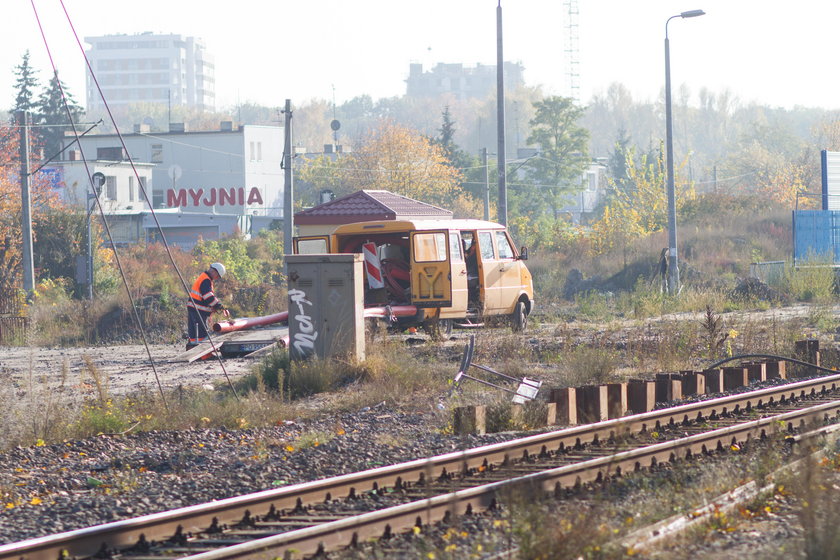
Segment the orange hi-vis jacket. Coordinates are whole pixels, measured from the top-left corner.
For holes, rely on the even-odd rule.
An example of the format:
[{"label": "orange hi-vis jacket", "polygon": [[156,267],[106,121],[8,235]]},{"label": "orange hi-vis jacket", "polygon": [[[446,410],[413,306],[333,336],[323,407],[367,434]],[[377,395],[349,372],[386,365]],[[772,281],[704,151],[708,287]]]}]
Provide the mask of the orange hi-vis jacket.
[{"label": "orange hi-vis jacket", "polygon": [[221,306],[221,302],[214,294],[213,282],[207,272],[203,272],[198,277],[193,284],[190,293],[190,299],[187,304],[200,311],[207,312],[212,312],[214,308]]}]

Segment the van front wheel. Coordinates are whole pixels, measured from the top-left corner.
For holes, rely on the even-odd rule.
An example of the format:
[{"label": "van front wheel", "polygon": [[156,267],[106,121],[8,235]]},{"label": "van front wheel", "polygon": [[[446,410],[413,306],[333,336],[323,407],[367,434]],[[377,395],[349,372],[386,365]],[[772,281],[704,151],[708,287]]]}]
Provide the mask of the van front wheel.
[{"label": "van front wheel", "polygon": [[525,330],[527,326],[527,317],[525,303],[521,301],[518,301],[511,316],[511,326],[513,332],[521,332]]}]

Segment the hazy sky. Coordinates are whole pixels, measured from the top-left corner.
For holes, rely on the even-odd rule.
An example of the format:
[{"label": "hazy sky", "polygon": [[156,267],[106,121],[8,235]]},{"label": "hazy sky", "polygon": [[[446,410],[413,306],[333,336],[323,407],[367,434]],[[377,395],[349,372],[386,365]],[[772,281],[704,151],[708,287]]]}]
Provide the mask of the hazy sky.
[{"label": "hazy sky", "polygon": [[[333,99],[339,103],[364,93],[376,98],[403,95],[410,62],[422,62],[426,68],[438,62],[496,64],[496,0],[428,0],[409,2],[398,0],[242,0],[233,3],[190,0],[146,0],[139,2],[107,0],[63,0],[79,37],[114,33],[163,32],[202,37],[215,60],[217,105],[223,107],[247,101],[280,106],[287,97],[299,105],[312,98]],[[796,105],[840,109],[840,73],[831,61],[836,56],[840,1],[823,0],[578,0],[580,96],[584,102],[616,81],[626,85],[638,100],[656,100],[664,85],[664,40],[666,19],[684,10],[703,9],[708,15],[692,19],[674,19],[669,26],[673,88],[685,83],[696,93],[703,86],[716,93],[726,89],[741,100],[791,108]],[[0,4],[5,21],[0,52],[0,108],[13,105],[13,70],[27,48],[43,82],[52,74],[31,3],[37,8],[60,74],[78,101],[84,103],[84,62],[58,0],[5,0]],[[502,0],[505,59],[523,63],[528,85],[543,84],[546,93],[569,94],[566,59],[567,18],[563,0]]]}]

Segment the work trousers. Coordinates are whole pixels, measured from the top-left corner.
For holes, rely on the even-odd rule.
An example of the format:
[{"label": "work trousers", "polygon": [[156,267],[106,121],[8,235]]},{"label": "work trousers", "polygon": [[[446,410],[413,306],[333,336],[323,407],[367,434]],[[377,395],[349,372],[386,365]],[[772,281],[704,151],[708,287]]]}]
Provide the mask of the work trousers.
[{"label": "work trousers", "polygon": [[212,313],[198,310],[191,306],[187,306],[188,314],[187,321],[188,341],[187,346],[192,347],[203,341],[208,335],[208,321],[211,314]]}]

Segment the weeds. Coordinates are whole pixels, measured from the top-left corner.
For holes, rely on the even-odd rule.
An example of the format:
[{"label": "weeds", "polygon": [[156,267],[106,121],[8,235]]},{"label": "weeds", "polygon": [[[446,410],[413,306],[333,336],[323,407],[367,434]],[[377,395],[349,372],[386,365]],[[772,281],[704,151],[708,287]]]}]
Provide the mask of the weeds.
[{"label": "weeds", "polygon": [[730,334],[724,331],[724,326],[722,317],[714,313],[711,307],[707,306],[704,318],[701,322],[705,337],[705,345],[707,352],[707,359],[713,360],[719,357],[721,349]]}]

